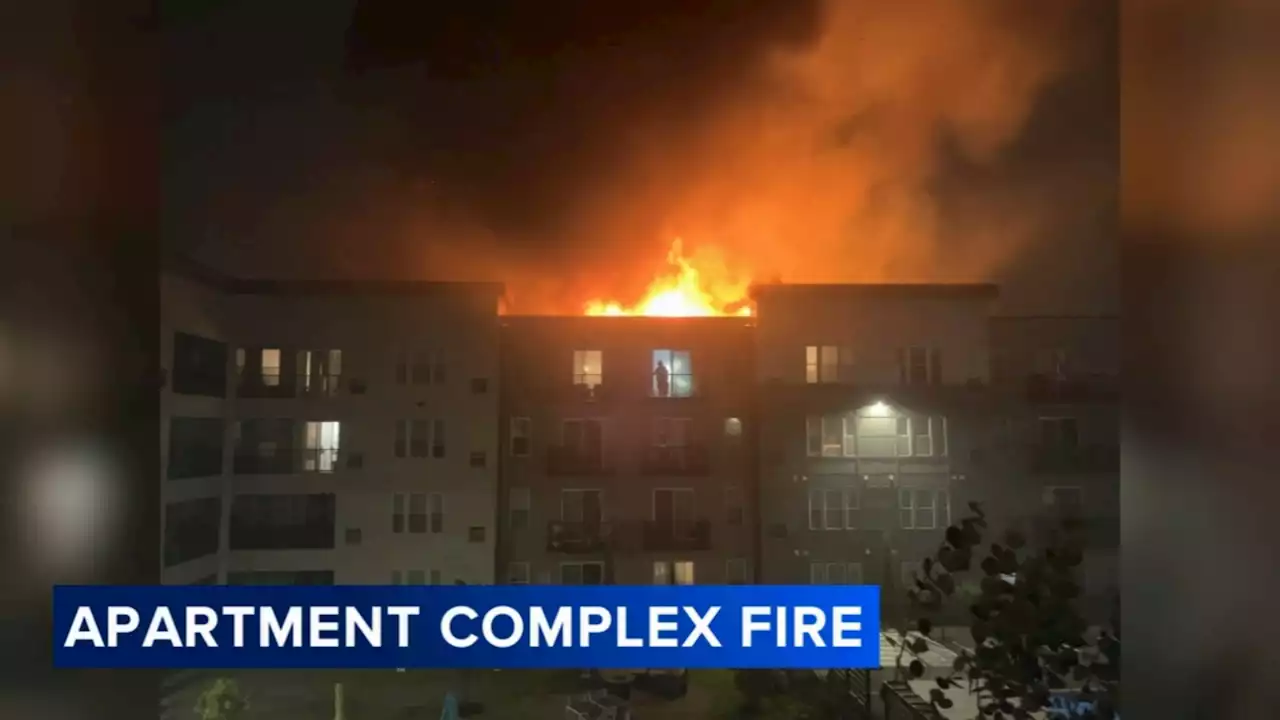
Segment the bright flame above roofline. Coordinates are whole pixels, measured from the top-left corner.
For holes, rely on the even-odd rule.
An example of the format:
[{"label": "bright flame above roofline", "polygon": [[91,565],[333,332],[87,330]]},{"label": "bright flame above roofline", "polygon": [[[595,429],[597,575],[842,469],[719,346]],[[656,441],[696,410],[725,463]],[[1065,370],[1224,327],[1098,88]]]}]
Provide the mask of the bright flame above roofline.
[{"label": "bright flame above roofline", "polygon": [[593,300],[584,305],[584,314],[591,316],[621,317],[630,316],[663,317],[750,317],[752,313],[747,294],[749,282],[710,285],[690,261],[684,257],[681,239],[677,238],[672,244],[667,256],[672,271],[655,279],[650,285],[641,301],[629,306],[614,300]]}]

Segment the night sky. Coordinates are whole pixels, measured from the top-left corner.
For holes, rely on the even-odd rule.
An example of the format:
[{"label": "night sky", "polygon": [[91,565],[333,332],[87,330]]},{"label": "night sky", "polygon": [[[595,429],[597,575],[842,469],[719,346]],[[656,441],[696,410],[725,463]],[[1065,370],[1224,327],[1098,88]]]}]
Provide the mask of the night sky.
[{"label": "night sky", "polygon": [[657,270],[673,237],[682,236],[690,252],[731,274],[799,282],[993,280],[1005,286],[1004,311],[1020,313],[1114,312],[1117,301],[1118,102],[1115,3],[1065,0],[916,0],[890,3],[879,0],[650,0],[428,3],[405,0],[313,0],[301,14],[286,3],[187,0],[168,13],[164,228],[166,243],[242,276],[504,280],[522,311],[572,311],[591,295],[633,300]]}]

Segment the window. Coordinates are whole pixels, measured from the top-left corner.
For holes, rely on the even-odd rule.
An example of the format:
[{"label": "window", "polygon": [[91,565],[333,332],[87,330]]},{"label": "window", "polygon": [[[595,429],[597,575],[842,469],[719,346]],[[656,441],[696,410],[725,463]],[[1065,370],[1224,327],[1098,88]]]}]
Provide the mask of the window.
[{"label": "window", "polygon": [[732,585],[748,584],[748,567],[746,558],[733,558],[726,561],[725,582]]},{"label": "window", "polygon": [[334,471],[338,458],[340,443],[340,423],[336,421],[310,421],[305,423],[305,448],[302,466],[303,472],[314,472],[329,473]]},{"label": "window", "polygon": [[726,520],[726,524],[730,526],[740,526],[744,525],[745,519],[745,505],[743,493],[741,488],[737,486],[730,486],[725,488]]},{"label": "window", "polygon": [[433,384],[440,385],[445,383],[446,379],[445,365],[443,361],[443,354],[435,351],[419,351],[403,353],[397,362],[396,371],[396,384],[405,384],[424,385]]},{"label": "window", "polygon": [[688,351],[680,350],[659,349],[653,351],[651,366],[652,379],[650,391],[652,397],[691,397],[694,393],[694,378],[691,360],[691,355]]},{"label": "window", "polygon": [[171,417],[169,426],[167,476],[170,480],[217,476],[223,474],[223,454],[225,422],[222,418]]},{"label": "window", "polygon": [[861,563],[855,562],[846,564],[845,579],[847,584],[854,585],[859,585],[863,584],[863,568]]},{"label": "window", "polygon": [[439,570],[430,570],[413,569],[409,570],[391,570],[391,585],[439,585],[441,576]]},{"label": "window", "polygon": [[653,420],[653,433],[652,442],[654,447],[673,447],[680,448],[688,445],[692,421],[688,418],[678,418],[660,417]]},{"label": "window", "polygon": [[485,526],[479,525],[468,527],[468,541],[474,543],[484,543],[487,534]]},{"label": "window", "polygon": [[431,457],[434,445],[433,430],[433,424],[439,423],[440,443],[443,444],[443,421],[434,421],[422,419],[399,420],[396,425],[395,448],[395,456],[401,458],[407,457],[420,458]]},{"label": "window", "polygon": [[531,500],[531,492],[529,488],[510,488],[508,496],[508,524],[511,529],[520,529],[528,527],[530,518]]},{"label": "window", "polygon": [[[857,563],[829,562],[810,562],[810,583],[814,585],[828,585],[861,584],[861,565]],[[853,570],[852,577],[849,570]]]},{"label": "window", "polygon": [[309,350],[299,351],[297,355],[297,367],[300,389],[306,393],[318,395],[335,395],[340,391],[342,360],[341,350]]},{"label": "window", "polygon": [[1081,487],[1059,486],[1045,486],[1042,492],[1042,500],[1045,506],[1056,512],[1067,515],[1079,515],[1083,505],[1083,495]]},{"label": "window", "polygon": [[596,350],[575,350],[573,358],[573,384],[593,388],[603,384],[603,372],[602,351]]},{"label": "window", "polygon": [[433,534],[441,534],[443,530],[444,506],[443,495],[439,493],[432,493],[428,495],[430,511],[430,532]]},{"label": "window", "polygon": [[1042,445],[1045,449],[1064,452],[1074,450],[1079,447],[1079,437],[1077,419],[1070,417],[1041,417],[1039,420],[1041,440]]},{"label": "window", "polygon": [[432,430],[431,434],[432,442],[432,457],[439,459],[445,457],[445,425],[443,419],[436,419],[432,421]]},{"label": "window", "polygon": [[577,562],[575,563],[562,563],[560,569],[560,582],[564,585],[604,585],[604,562]]},{"label": "window", "polygon": [[855,446],[850,450],[856,450],[857,455],[864,458],[890,458],[908,454],[910,448],[909,423],[906,418],[899,418],[888,416],[883,413],[868,414],[864,411],[850,421],[855,424],[853,441],[845,443]]},{"label": "window", "polygon": [[900,489],[899,495],[900,525],[902,529],[931,530],[946,527],[951,523],[949,493],[943,490]]},{"label": "window", "polygon": [[674,584],[679,585],[694,585],[694,561],[655,561],[653,565],[653,584],[658,585]]},{"label": "window", "polygon": [[939,416],[913,418],[911,425],[915,433],[912,437],[912,449],[915,456],[937,456],[941,457],[947,455],[946,418]]},{"label": "window", "polygon": [[582,490],[561,490],[561,520],[567,522],[598,523],[602,521],[602,490]]},{"label": "window", "polygon": [[443,496],[438,493],[427,494],[421,493],[409,493],[407,494],[394,494],[393,501],[392,533],[397,534],[407,533],[414,534],[426,534],[429,528],[431,533],[442,533],[443,517]]},{"label": "window", "polygon": [[441,571],[433,569],[429,571],[429,580],[430,584],[435,585],[439,585],[442,583],[441,576]]},{"label": "window", "polygon": [[263,385],[271,387],[279,386],[281,381],[281,350],[277,349],[260,349],[261,367],[261,380]]},{"label": "window", "polygon": [[846,454],[845,431],[845,418],[839,415],[826,415],[824,416],[807,416],[806,421],[807,449],[808,455],[814,457],[839,457]]},{"label": "window", "polygon": [[832,530],[857,529],[860,506],[860,491],[855,488],[813,490],[809,492],[809,529],[814,530]]},{"label": "window", "polygon": [[426,572],[423,570],[409,570],[407,573],[407,580],[406,584],[411,585],[426,585]]},{"label": "window", "polygon": [[512,417],[510,421],[509,451],[512,456],[519,457],[527,457],[530,453],[531,431],[531,418],[525,417]]},{"label": "window", "polygon": [[731,439],[736,439],[740,437],[743,429],[742,422],[739,418],[726,418],[724,422],[724,432],[725,436]]},{"label": "window", "polygon": [[806,384],[824,384],[837,383],[848,380],[851,376],[851,372],[854,356],[851,348],[826,345],[828,346],[806,346],[805,352]]},{"label": "window", "polygon": [[393,495],[392,532],[399,535],[405,531],[406,505],[406,495],[402,494],[397,494]]},{"label": "window", "polygon": [[529,562],[511,562],[508,564],[507,577],[507,584],[518,585],[529,584],[531,575]]},{"label": "window", "polygon": [[470,386],[472,394],[486,394],[488,391],[488,382],[487,378],[472,378],[470,382]]},{"label": "window", "polygon": [[171,385],[172,393],[214,397],[225,397],[227,390],[228,345],[224,342],[176,331],[173,337]]},{"label": "window", "polygon": [[657,489],[653,490],[652,513],[652,518],[655,523],[666,525],[685,525],[693,522],[695,518],[694,491],[688,488],[678,488],[674,489]]},{"label": "window", "polygon": [[471,468],[484,468],[487,463],[487,455],[485,451],[474,451],[470,453],[469,464]]},{"label": "window", "polygon": [[427,498],[425,494],[419,493],[409,494],[408,532],[414,534],[422,534],[426,533],[427,527]]},{"label": "window", "polygon": [[900,379],[903,384],[914,385],[940,384],[942,380],[942,358],[940,349],[915,346],[899,350],[899,363]]},{"label": "window", "polygon": [[351,546],[357,546],[362,544],[362,532],[360,528],[346,528],[344,532],[344,540],[346,545]]},{"label": "window", "polygon": [[601,458],[603,454],[603,422],[596,419],[570,419],[564,421],[562,425],[562,441],[565,449],[575,457],[586,458]]}]

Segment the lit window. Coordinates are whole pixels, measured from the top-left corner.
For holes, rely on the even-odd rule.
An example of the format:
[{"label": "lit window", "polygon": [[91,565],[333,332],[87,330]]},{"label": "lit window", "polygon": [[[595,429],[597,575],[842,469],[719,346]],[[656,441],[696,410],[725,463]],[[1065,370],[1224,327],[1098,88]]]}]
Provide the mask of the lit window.
[{"label": "lit window", "polygon": [[602,351],[596,350],[575,350],[573,358],[573,384],[593,388],[601,385],[603,381],[603,370]]},{"label": "lit window", "polygon": [[827,345],[823,346],[805,346],[805,381],[809,384],[821,384],[836,383],[847,381],[851,375],[850,368],[852,367],[853,353],[850,348],[843,348],[836,346]]},{"label": "lit window", "polygon": [[726,436],[733,438],[741,436],[743,427],[742,422],[739,418],[726,418],[724,424],[724,432]]},{"label": "lit window", "polygon": [[694,379],[690,352],[682,350],[659,349],[653,351],[651,366],[652,380],[650,390],[652,397],[691,397],[694,393]]}]

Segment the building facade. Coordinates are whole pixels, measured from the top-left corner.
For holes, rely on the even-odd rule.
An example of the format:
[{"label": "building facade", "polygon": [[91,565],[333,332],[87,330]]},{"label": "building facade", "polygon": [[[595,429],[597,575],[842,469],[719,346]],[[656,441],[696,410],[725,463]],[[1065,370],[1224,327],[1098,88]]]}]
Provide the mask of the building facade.
[{"label": "building facade", "polygon": [[162,402],[164,417],[165,580],[174,583],[305,584],[491,583],[494,579],[494,516],[498,485],[498,286],[484,284],[388,283],[263,283],[167,277],[163,290],[166,382]]},{"label": "building facade", "polygon": [[162,277],[164,544],[161,560],[166,583],[372,584],[509,583],[879,583],[888,618],[905,611],[906,588],[972,499],[984,503],[993,528],[1015,527],[1041,540],[1072,517],[1087,549],[1083,572],[1086,602],[1096,609],[1115,591],[1119,541],[1118,323],[1115,318],[991,317],[996,288],[988,285],[758,286],[752,318],[503,317],[497,312],[502,287],[488,283],[247,283],[185,270]]},{"label": "building facade", "polygon": [[757,318],[757,378],[760,401],[760,491],[763,581],[767,583],[879,583],[886,613],[899,611],[921,561],[937,549],[947,525],[960,514],[968,495],[974,434],[990,417],[988,337],[989,308],[997,292],[993,286],[810,286],[764,285],[755,290]]},{"label": "building facade", "polygon": [[1119,371],[1120,326],[1117,317],[997,317],[992,319],[992,386],[1005,401],[1006,413],[990,463],[1000,467],[991,477],[997,483],[988,494],[997,499],[991,508],[996,518],[1024,527],[1033,538],[1043,541],[1067,523],[1077,526],[1072,532],[1085,551],[1081,574],[1085,607],[1094,617],[1107,613],[1110,598],[1118,591],[1120,454]]},{"label": "building facade", "polygon": [[503,455],[499,561],[508,582],[582,584],[613,582],[631,584],[749,583],[755,581],[757,532],[755,517],[754,396],[752,390],[752,329],[747,319],[707,318],[668,319],[507,317],[503,331]]}]

